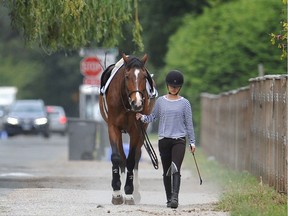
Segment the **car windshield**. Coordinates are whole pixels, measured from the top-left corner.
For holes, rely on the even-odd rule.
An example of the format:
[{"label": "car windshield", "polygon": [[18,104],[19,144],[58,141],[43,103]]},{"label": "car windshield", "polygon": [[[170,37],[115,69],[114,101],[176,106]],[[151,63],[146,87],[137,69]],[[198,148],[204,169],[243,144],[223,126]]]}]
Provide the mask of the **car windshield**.
[{"label": "car windshield", "polygon": [[16,112],[43,112],[43,110],[39,104],[15,104],[14,108],[13,106],[13,111]]}]

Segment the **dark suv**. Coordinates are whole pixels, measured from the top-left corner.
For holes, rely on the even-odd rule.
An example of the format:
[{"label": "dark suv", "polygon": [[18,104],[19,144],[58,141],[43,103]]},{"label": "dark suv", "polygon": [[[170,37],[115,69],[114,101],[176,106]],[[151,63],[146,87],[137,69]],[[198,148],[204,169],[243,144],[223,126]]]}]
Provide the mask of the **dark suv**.
[{"label": "dark suv", "polygon": [[10,136],[21,134],[41,134],[45,137],[48,138],[50,134],[49,131],[49,123],[45,107],[43,100],[17,100],[12,106],[9,111],[7,115],[4,127],[9,137]]}]

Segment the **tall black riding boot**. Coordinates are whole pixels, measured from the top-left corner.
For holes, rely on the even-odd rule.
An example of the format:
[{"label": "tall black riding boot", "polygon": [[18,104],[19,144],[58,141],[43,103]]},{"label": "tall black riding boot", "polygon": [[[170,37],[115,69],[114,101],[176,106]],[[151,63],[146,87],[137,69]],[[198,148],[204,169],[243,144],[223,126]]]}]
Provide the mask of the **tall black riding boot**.
[{"label": "tall black riding boot", "polygon": [[166,205],[167,203],[167,207],[171,207],[171,176],[169,176],[163,175],[163,179],[166,195],[167,201]]},{"label": "tall black riding boot", "polygon": [[181,176],[179,172],[177,172],[173,174],[172,179],[172,189],[171,204],[171,208],[177,208],[178,206],[178,197],[180,186]]}]

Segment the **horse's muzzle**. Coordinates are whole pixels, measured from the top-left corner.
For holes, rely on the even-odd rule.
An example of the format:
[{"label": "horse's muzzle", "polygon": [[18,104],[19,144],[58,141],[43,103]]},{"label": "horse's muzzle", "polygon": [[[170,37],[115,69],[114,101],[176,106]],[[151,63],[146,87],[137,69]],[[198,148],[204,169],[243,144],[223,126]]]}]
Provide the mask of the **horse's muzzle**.
[{"label": "horse's muzzle", "polygon": [[141,91],[134,91],[129,94],[129,101],[131,108],[131,110],[135,112],[139,112],[143,110],[144,103],[144,99],[143,94]]},{"label": "horse's muzzle", "polygon": [[131,101],[130,106],[131,106],[131,110],[135,112],[141,112],[143,109],[143,103],[144,105],[143,100],[139,101],[141,102],[137,101],[139,102],[133,101]]}]

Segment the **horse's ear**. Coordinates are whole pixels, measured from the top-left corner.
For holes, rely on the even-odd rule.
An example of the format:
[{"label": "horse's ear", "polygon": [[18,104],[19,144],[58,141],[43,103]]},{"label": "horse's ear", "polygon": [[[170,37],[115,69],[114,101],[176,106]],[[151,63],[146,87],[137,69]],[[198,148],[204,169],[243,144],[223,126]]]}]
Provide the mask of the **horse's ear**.
[{"label": "horse's ear", "polygon": [[148,55],[146,53],[141,60],[143,63],[144,64],[145,64],[148,58]]},{"label": "horse's ear", "polygon": [[126,64],[128,63],[128,57],[124,54],[126,53],[122,53],[122,57]]}]

